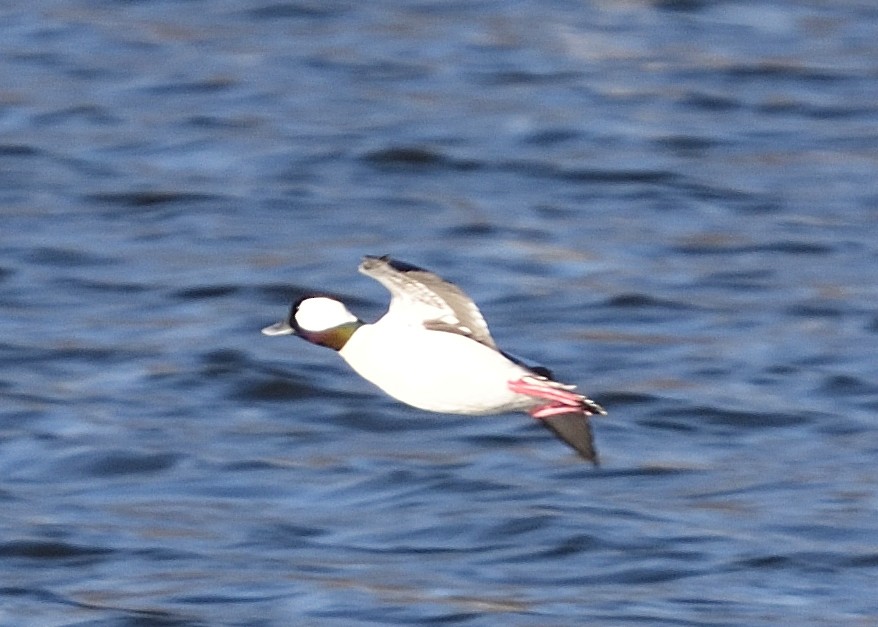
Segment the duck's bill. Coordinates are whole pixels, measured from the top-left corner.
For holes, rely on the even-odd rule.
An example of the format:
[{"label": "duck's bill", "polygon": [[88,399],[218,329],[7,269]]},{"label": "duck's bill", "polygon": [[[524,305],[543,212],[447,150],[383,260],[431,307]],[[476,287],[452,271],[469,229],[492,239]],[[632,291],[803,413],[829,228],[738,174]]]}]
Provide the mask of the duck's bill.
[{"label": "duck's bill", "polygon": [[290,325],[287,321],[280,321],[261,330],[262,334],[269,336],[273,336],[290,335],[295,333],[294,329]]},{"label": "duck's bill", "polygon": [[589,418],[580,411],[538,418],[538,419],[561,440],[573,448],[580,456],[598,466],[598,459]]}]

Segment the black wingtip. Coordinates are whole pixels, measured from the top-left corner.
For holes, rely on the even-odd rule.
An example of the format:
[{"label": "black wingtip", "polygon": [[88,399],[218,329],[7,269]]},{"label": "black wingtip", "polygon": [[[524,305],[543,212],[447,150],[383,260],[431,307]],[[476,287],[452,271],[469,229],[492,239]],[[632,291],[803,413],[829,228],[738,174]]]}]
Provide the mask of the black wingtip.
[{"label": "black wingtip", "polygon": [[400,272],[419,271],[425,271],[421,268],[412,264],[392,258],[388,255],[377,256],[367,255],[366,254],[361,265],[365,269],[369,269],[383,263]]},{"label": "black wingtip", "polygon": [[565,414],[561,414],[538,419],[561,440],[574,449],[581,457],[595,465],[599,465],[598,455],[594,443],[593,435],[589,418],[581,412],[573,412]]}]

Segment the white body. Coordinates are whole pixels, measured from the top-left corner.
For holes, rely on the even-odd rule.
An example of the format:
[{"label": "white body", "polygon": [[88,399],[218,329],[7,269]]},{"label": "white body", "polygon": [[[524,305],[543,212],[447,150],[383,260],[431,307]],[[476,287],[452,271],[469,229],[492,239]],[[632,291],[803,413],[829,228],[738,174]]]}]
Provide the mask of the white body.
[{"label": "white body", "polygon": [[356,372],[391,396],[409,405],[433,412],[478,415],[528,409],[540,404],[536,398],[511,392],[507,383],[534,374],[507,358],[501,353],[462,335],[426,329],[422,326],[413,326],[389,314],[375,323],[363,325],[351,337],[339,353]]}]

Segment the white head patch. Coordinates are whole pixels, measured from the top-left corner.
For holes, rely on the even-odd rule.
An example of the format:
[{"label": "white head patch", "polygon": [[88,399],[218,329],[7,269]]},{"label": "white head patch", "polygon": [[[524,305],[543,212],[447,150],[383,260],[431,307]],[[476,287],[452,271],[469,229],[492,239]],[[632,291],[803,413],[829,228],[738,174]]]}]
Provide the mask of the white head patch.
[{"label": "white head patch", "polygon": [[347,323],[355,322],[359,320],[339,301],[324,297],[313,297],[305,300],[300,303],[295,314],[295,320],[301,329],[308,331],[323,331],[334,328]]}]

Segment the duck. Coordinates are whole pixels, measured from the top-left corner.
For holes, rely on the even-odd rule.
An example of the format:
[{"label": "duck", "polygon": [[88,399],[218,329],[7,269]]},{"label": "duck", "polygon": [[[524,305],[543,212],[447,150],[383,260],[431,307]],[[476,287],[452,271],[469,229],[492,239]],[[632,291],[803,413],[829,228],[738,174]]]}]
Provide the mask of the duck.
[{"label": "duck", "polygon": [[587,461],[599,463],[589,418],[607,414],[601,405],[576,391],[576,386],[558,382],[547,368],[530,365],[497,347],[483,315],[473,300],[456,285],[427,270],[385,255],[364,257],[358,268],[359,272],[379,282],[390,292],[391,298],[387,312],[375,322],[367,323],[357,317],[339,299],[317,293],[299,299],[293,303],[286,318],[261,330],[265,336],[295,335],[313,344],[333,349],[355,372],[391,397],[405,404],[428,412],[476,416],[525,411]]}]

